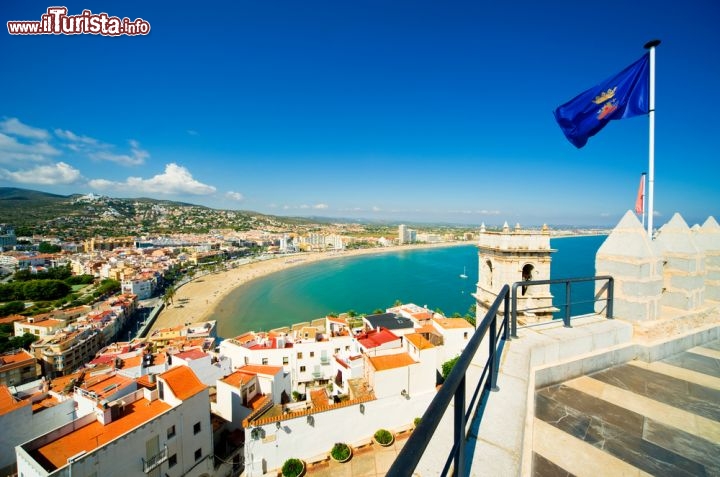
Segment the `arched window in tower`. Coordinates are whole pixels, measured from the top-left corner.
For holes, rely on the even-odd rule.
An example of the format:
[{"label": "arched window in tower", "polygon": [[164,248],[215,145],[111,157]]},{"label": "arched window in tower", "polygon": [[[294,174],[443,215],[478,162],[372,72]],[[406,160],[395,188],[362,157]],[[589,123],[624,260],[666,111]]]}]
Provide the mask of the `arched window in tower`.
[{"label": "arched window in tower", "polygon": [[[533,272],[534,268],[532,264],[527,264],[523,267],[522,272],[522,281],[531,281],[533,278]],[[522,286],[522,295],[524,296],[526,293],[528,287],[526,286]]]},{"label": "arched window in tower", "polygon": [[485,264],[486,265],[487,275],[487,282],[490,287],[492,287],[493,281],[493,268],[491,260],[487,260]]}]

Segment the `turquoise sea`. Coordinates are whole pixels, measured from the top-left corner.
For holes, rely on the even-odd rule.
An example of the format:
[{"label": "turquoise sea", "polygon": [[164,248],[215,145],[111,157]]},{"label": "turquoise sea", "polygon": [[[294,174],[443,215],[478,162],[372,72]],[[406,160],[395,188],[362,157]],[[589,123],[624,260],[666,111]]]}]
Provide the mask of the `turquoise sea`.
[{"label": "turquoise sea", "polygon": [[[213,318],[217,320],[219,335],[225,337],[235,336],[249,330],[266,330],[323,317],[329,313],[338,313],[353,310],[359,313],[369,313],[392,306],[395,301],[410,302],[441,310],[449,316],[456,312],[464,315],[475,301],[471,295],[475,291],[478,278],[477,247],[473,244],[463,246],[397,251],[354,257],[342,257],[288,269],[253,281],[229,294],[222,302]],[[551,278],[588,277],[594,275],[594,255],[606,236],[585,236],[551,239],[551,247],[558,250],[552,257]],[[592,284],[573,290],[573,301],[592,298]],[[573,315],[590,312],[592,304],[573,306]],[[550,291],[559,299],[563,299],[564,290],[562,286]],[[464,279],[460,277],[463,272],[468,276]]]}]

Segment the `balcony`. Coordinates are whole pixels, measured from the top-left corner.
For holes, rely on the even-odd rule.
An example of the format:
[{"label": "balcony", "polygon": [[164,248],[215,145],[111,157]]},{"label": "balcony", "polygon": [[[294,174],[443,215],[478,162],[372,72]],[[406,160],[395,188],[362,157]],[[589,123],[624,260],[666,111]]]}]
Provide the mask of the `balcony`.
[{"label": "balcony", "polygon": [[146,475],[159,466],[164,462],[168,460],[168,449],[166,445],[161,451],[148,459],[149,460],[142,459],[143,465],[143,470]]},{"label": "balcony", "polygon": [[329,357],[325,356],[322,356],[320,359],[321,364],[324,365],[328,365],[330,364],[330,360]]}]

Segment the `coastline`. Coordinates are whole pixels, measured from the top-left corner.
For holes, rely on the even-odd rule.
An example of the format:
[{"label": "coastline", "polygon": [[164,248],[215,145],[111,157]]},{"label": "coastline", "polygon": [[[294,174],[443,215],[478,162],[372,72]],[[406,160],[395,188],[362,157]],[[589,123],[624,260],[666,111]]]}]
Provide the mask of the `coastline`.
[{"label": "coastline", "polygon": [[239,265],[235,268],[200,276],[177,289],[172,303],[165,307],[159,314],[150,331],[210,320],[226,296],[233,291],[254,280],[287,269],[333,259],[388,253],[399,251],[474,245],[473,241],[463,241],[459,242],[445,242],[430,244],[415,244],[335,252],[305,252],[289,255],[281,255],[263,260],[254,261]]}]

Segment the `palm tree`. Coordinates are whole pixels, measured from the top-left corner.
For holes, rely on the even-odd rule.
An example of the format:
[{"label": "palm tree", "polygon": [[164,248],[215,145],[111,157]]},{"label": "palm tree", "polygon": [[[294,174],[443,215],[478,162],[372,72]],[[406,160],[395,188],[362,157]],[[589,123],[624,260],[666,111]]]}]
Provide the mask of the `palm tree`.
[{"label": "palm tree", "polygon": [[163,302],[167,305],[168,302],[172,304],[176,292],[175,287],[171,285],[166,288],[165,293],[163,297]]}]

